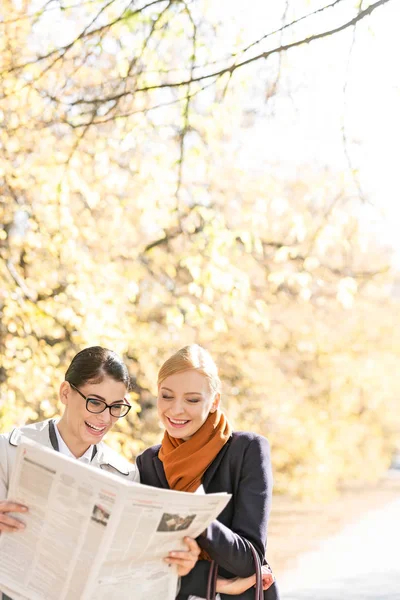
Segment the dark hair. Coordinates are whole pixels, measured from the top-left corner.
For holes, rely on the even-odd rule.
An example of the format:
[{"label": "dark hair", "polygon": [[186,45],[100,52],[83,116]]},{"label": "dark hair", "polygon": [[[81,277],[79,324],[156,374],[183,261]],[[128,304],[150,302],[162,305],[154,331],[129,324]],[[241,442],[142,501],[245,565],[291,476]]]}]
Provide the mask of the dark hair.
[{"label": "dark hair", "polygon": [[90,381],[92,383],[100,383],[106,375],[117,381],[124,383],[129,391],[130,385],[130,378],[128,370],[121,358],[114,352],[108,349],[98,346],[94,346],[85,349],[76,354],[66,372],[65,376],[65,380],[77,387],[81,386]]}]

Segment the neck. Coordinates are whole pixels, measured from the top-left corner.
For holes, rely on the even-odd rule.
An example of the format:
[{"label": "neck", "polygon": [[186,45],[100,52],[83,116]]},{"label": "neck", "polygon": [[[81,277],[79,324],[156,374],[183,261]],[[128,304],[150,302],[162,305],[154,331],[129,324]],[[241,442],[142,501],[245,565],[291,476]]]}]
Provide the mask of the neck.
[{"label": "neck", "polygon": [[63,416],[57,424],[58,431],[60,434],[64,442],[67,446],[72,454],[77,458],[83,456],[90,446],[89,446],[75,437],[73,433],[69,430],[68,425],[65,418]]}]

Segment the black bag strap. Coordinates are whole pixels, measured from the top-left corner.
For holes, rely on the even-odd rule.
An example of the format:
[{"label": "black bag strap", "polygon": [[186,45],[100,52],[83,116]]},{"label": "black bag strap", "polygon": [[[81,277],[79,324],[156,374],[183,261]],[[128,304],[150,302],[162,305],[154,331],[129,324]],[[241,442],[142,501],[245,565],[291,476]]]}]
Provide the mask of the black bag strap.
[{"label": "black bag strap", "polygon": [[[245,540],[249,546],[252,553],[255,566],[256,581],[255,594],[255,600],[264,600],[263,586],[262,579],[261,561],[259,556],[252,543],[247,540]],[[218,566],[215,561],[212,561],[209,573],[207,589],[207,600],[215,600],[216,596],[216,587],[218,572]]]},{"label": "black bag strap", "polygon": [[246,540],[249,545],[252,552],[255,565],[256,572],[256,583],[255,600],[263,600],[264,596],[263,591],[262,576],[261,565],[261,561],[259,556],[253,545],[247,540]]},{"label": "black bag strap", "polygon": [[207,591],[207,600],[215,600],[216,596],[216,588],[218,572],[218,566],[214,560],[213,562],[212,560],[208,578]]}]

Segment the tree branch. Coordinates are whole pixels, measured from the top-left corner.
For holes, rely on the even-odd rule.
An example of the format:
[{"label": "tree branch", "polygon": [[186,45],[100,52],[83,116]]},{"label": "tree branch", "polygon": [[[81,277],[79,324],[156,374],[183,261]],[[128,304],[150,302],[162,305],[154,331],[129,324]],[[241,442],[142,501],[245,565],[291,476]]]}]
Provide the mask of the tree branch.
[{"label": "tree branch", "polygon": [[98,104],[112,101],[124,96],[133,95],[137,93],[142,93],[165,88],[177,88],[198,82],[203,82],[208,79],[212,78],[216,80],[220,78],[227,73],[231,73],[245,66],[278,53],[286,51],[305,44],[309,44],[313,42],[333,35],[341,32],[353,26],[360,21],[370,15],[378,8],[393,0],[380,0],[361,11],[352,19],[335,28],[306,37],[294,42],[279,46],[268,51],[263,52],[238,63],[233,63],[229,66],[214,72],[199,76],[189,78],[185,80],[168,82],[140,87],[130,91],[94,99],[82,99],[76,100],[69,105],[74,106],[86,104]]},{"label": "tree branch", "polygon": [[[59,48],[56,48],[43,55],[39,56],[34,59],[2,71],[1,76],[22,69],[26,67],[48,59],[56,55],[55,63],[60,57],[64,57],[65,55],[76,43],[103,31],[109,29],[126,18],[140,13],[154,5],[167,2],[169,0],[154,0],[134,11],[130,11],[131,1],[119,16],[112,21],[88,32],[89,28],[97,18],[99,15],[87,25],[77,37],[68,44]],[[116,0],[111,0],[107,5],[108,6]],[[170,0],[176,2],[182,2],[182,0]]]}]

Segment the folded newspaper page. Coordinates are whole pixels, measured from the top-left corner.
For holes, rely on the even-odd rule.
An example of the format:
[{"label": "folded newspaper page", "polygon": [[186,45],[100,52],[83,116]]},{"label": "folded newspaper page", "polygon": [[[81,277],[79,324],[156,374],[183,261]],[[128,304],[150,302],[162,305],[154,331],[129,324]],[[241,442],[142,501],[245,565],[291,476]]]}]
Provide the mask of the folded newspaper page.
[{"label": "folded newspaper page", "polygon": [[19,445],[16,462],[9,488],[8,499],[29,506],[29,513],[22,516],[27,528],[22,532],[0,535],[0,589],[15,600],[175,600],[178,581],[177,570],[162,561],[169,551],[187,549],[182,540],[186,536],[197,537],[220,513],[229,501],[230,495],[224,493],[200,495],[155,488],[127,481],[106,471],[89,466],[28,440]]}]

